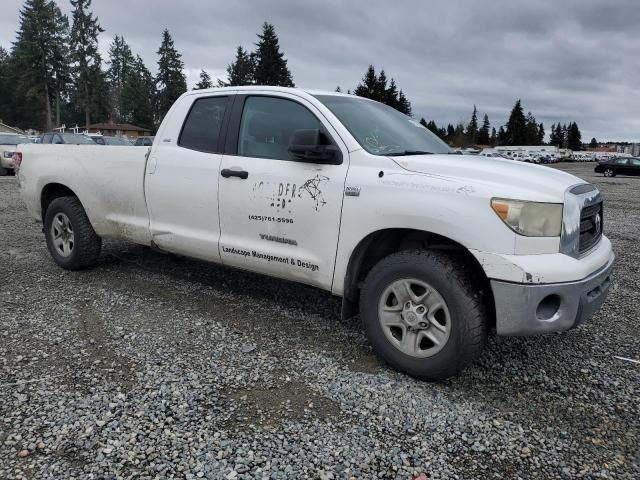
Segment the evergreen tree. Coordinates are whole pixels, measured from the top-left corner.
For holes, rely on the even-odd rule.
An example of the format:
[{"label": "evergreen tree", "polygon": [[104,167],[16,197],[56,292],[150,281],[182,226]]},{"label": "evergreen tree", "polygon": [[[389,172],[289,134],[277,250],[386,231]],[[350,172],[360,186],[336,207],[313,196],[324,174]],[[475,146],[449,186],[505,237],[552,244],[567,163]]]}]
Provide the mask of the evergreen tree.
[{"label": "evergreen tree", "polygon": [[201,70],[200,75],[200,79],[199,81],[194,88],[194,90],[204,89],[211,88],[214,86],[210,76],[205,70]]},{"label": "evergreen tree", "polygon": [[404,94],[402,90],[400,90],[398,96],[398,103],[395,109],[406,115],[411,116],[412,114],[412,110],[411,105],[409,101]]},{"label": "evergreen tree", "polygon": [[478,132],[478,136],[477,140],[478,144],[483,145],[490,145],[490,124],[489,119],[486,113],[483,118],[482,126]]},{"label": "evergreen tree", "polygon": [[105,100],[108,96],[104,75],[101,69],[101,59],[98,49],[98,35],[104,31],[99,24],[97,19],[89,9],[91,5],[91,0],[70,0],[73,7],[73,23],[71,31],[71,57],[74,63],[75,83],[74,87],[75,93],[75,105],[84,112],[85,122],[87,126],[91,123],[91,117],[93,113],[103,109]]},{"label": "evergreen tree", "polygon": [[155,79],[146,67],[140,56],[136,56],[131,73],[127,77],[123,91],[123,99],[124,103],[127,107],[125,114],[125,120],[130,123],[143,127],[152,128],[154,124],[154,99],[156,95]]},{"label": "evergreen tree", "polygon": [[423,127],[428,128],[428,125],[425,119],[423,118],[425,117],[421,117],[420,121],[419,122]]},{"label": "evergreen tree", "polygon": [[567,148],[568,148],[574,151],[578,151],[582,150],[582,144],[581,133],[578,126],[576,122],[573,122],[569,124],[567,131]]},{"label": "evergreen tree", "polygon": [[446,129],[446,141],[451,144],[454,140],[455,136],[455,129],[453,125],[449,123]]},{"label": "evergreen tree", "polygon": [[287,66],[287,61],[280,50],[279,41],[273,25],[266,22],[263,25],[263,33],[258,35],[259,41],[256,43],[254,80],[257,85],[265,85],[289,87],[294,87],[292,76]]},{"label": "evergreen tree", "polygon": [[160,47],[157,53],[159,55],[158,66],[158,73],[156,77],[157,92],[156,113],[156,118],[160,121],[180,95],[187,90],[186,82],[186,78],[183,72],[183,63],[181,55],[176,49],[172,38],[168,30],[169,29],[165,29]]},{"label": "evergreen tree", "polygon": [[382,103],[386,103],[387,99],[393,102],[396,99],[391,99],[388,91],[387,84],[387,79],[384,70],[381,70],[377,78],[374,89],[374,94],[373,99]]},{"label": "evergreen tree", "polygon": [[596,139],[597,138],[592,138],[589,144],[589,146],[592,150],[593,149],[598,147],[598,143]]},{"label": "evergreen tree", "polygon": [[497,135],[497,140],[496,145],[508,145],[508,137],[505,128],[502,126],[500,126]]},{"label": "evergreen tree", "polygon": [[240,86],[251,85],[255,83],[254,81],[255,59],[239,45],[237,48],[235,61],[227,66],[228,84],[230,86]]},{"label": "evergreen tree", "polygon": [[4,120],[5,122],[13,120],[11,100],[15,98],[14,93],[14,84],[11,80],[10,71],[10,55],[4,48],[0,46],[0,91],[4,93],[0,97],[0,121]]},{"label": "evergreen tree", "polygon": [[398,94],[399,94],[395,80],[392,78],[390,82],[388,87],[384,92],[384,96],[382,102],[383,103],[397,109],[398,107]]},{"label": "evergreen tree", "polygon": [[52,128],[52,102],[61,95],[69,81],[66,47],[68,43],[68,22],[53,1],[39,0],[27,0],[20,11],[19,26],[10,59],[6,59],[6,78],[13,91],[13,97],[6,100],[11,106],[11,119],[21,127],[35,126],[49,130]]},{"label": "evergreen tree", "polygon": [[497,133],[495,128],[494,126],[491,130],[490,142],[488,143],[493,147],[495,147],[497,144]]},{"label": "evergreen tree", "polygon": [[356,89],[354,91],[355,95],[376,100],[375,95],[377,90],[378,82],[378,78],[375,72],[373,65],[369,65],[368,69],[363,78],[361,83],[357,85]]},{"label": "evergreen tree", "polygon": [[541,122],[538,127],[538,145],[544,145],[545,133],[545,131],[543,123]]},{"label": "evergreen tree", "polygon": [[530,111],[528,113],[525,120],[525,128],[524,145],[537,145],[538,143],[539,134],[537,121]]},{"label": "evergreen tree", "polygon": [[107,71],[112,109],[112,118],[119,122],[123,122],[127,108],[123,103],[123,90],[128,77],[132,72],[135,60],[132,52],[129,46],[123,37],[116,35],[111,44],[109,50],[109,67]]},{"label": "evergreen tree", "polygon": [[504,145],[525,145],[527,136],[526,131],[526,120],[520,100],[518,100],[512,110],[506,126],[505,137],[505,141]]},{"label": "evergreen tree", "polygon": [[141,57],[137,56],[134,61],[131,69],[129,73],[126,77],[122,93],[122,99],[125,109],[123,112],[123,120],[129,123],[146,128],[153,129],[154,123],[154,101],[156,94],[155,80],[152,75],[146,67]]},{"label": "evergreen tree", "polygon": [[474,106],[471,119],[467,127],[467,142],[471,144],[476,144],[477,140],[478,130],[477,109],[475,105]]},{"label": "evergreen tree", "polygon": [[560,130],[559,137],[561,141],[561,144],[562,148],[569,148],[568,145],[568,129],[566,124],[563,124]]}]

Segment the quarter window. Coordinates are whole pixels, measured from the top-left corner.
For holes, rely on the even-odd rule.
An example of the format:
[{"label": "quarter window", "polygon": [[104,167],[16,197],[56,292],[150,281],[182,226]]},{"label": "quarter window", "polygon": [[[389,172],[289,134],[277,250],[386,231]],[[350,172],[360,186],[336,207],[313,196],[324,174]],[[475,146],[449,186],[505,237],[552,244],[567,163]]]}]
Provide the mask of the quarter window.
[{"label": "quarter window", "polygon": [[227,97],[209,97],[197,99],[194,103],[185,121],[178,143],[182,147],[195,150],[214,153],[222,153],[218,146],[218,142],[223,119],[228,99]]},{"label": "quarter window", "polygon": [[292,160],[295,158],[288,152],[289,140],[296,129],[322,129],[322,124],[309,110],[297,102],[282,98],[255,96],[246,98],[241,121],[238,142],[238,155],[244,156],[284,160]]}]

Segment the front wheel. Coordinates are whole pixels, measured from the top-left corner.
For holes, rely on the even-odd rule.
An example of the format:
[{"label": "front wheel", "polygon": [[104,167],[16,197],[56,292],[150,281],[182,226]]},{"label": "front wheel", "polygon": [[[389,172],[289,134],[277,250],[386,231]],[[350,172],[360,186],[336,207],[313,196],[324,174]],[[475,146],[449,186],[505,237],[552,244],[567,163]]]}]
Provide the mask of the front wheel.
[{"label": "front wheel", "polygon": [[451,255],[432,251],[415,251],[394,253],[380,261],[368,275],[361,293],[361,314],[367,336],[375,351],[389,364],[396,369],[418,378],[432,381],[445,379],[458,373],[480,355],[486,342],[487,332],[487,316],[482,289],[472,281],[473,277],[464,264]]},{"label": "front wheel", "polygon": [[52,201],[46,211],[44,221],[44,230],[48,249],[55,262],[64,269],[77,270],[89,267],[95,264],[101,251],[101,239],[95,232],[79,200],[75,197],[61,197]]},{"label": "front wheel", "polygon": [[606,168],[604,171],[604,176],[607,177],[613,177],[615,176],[615,172],[614,170],[610,168]]}]

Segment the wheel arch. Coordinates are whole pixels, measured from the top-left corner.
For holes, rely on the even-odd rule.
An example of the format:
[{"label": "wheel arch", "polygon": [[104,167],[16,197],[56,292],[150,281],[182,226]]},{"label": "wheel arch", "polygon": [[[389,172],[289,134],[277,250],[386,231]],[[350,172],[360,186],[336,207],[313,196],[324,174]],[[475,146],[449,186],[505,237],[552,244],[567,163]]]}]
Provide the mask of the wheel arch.
[{"label": "wheel arch", "polygon": [[408,250],[438,250],[450,252],[460,256],[482,288],[488,293],[485,297],[490,304],[488,308],[493,324],[495,320],[495,310],[490,282],[478,260],[467,248],[458,242],[442,235],[427,231],[405,228],[390,228],[375,231],[369,234],[360,241],[351,253],[344,280],[342,311],[342,318],[349,318],[358,313],[359,296],[361,287],[369,271],[383,258],[393,253]]},{"label": "wheel arch", "polygon": [[49,205],[57,198],[69,196],[79,198],[77,194],[69,187],[63,184],[55,182],[51,182],[44,186],[41,191],[40,198],[40,203],[41,215],[43,222]]}]

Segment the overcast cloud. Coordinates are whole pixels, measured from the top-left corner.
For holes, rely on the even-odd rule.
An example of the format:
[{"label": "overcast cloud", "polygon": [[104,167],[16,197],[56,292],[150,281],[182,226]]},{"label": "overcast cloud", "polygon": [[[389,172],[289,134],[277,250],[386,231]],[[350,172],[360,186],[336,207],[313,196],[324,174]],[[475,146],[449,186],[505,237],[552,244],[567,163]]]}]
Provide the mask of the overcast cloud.
[{"label": "overcast cloud", "polygon": [[[516,99],[521,98],[524,106],[549,128],[551,123],[577,121],[587,142],[591,137],[612,140],[640,141],[640,33],[640,0],[636,0],[434,1],[358,1],[326,0],[311,3],[300,0],[261,1],[139,0],[94,0],[93,9],[105,30],[100,39],[104,59],[112,36],[122,34],[135,52],[141,55],[150,69],[155,70],[162,29],[168,27],[183,58],[190,89],[196,82],[200,69],[206,69],[212,76],[225,78],[225,67],[232,61],[237,44],[252,49],[263,20],[274,24],[297,87],[335,90],[336,85],[353,90],[371,63],[394,78],[412,103],[414,115],[442,124],[468,121],[474,102],[481,114],[488,113],[492,126],[502,125]],[[17,25],[20,0],[0,1],[0,45],[10,48]],[[71,11],[67,0],[57,2],[65,13]]]}]

